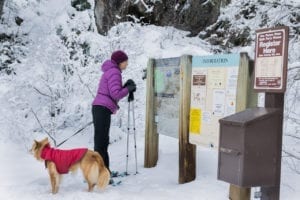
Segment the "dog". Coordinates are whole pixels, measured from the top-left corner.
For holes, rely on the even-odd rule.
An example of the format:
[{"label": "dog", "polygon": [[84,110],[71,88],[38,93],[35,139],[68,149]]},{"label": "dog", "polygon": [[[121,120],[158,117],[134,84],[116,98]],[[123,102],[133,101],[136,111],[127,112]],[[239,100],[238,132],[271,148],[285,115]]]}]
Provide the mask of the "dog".
[{"label": "dog", "polygon": [[55,194],[58,192],[60,182],[62,174],[65,174],[69,172],[75,172],[79,168],[80,168],[86,181],[88,184],[88,191],[92,192],[96,184],[100,189],[105,189],[109,182],[110,178],[110,172],[106,167],[102,158],[99,153],[86,149],[79,149],[63,150],[52,148],[51,147],[47,137],[39,142],[35,140],[30,151],[38,161],[45,161],[45,165],[48,170],[49,175],[52,188],[52,193]]}]

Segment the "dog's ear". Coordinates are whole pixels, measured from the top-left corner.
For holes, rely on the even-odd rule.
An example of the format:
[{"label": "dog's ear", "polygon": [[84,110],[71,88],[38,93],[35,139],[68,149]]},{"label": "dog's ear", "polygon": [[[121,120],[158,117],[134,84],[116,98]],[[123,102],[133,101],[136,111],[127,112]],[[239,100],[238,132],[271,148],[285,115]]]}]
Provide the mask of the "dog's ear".
[{"label": "dog's ear", "polygon": [[33,147],[32,149],[35,150],[39,144],[40,143],[36,140],[34,140]]},{"label": "dog's ear", "polygon": [[47,144],[48,142],[48,138],[46,136],[44,139],[39,142],[42,144]]},{"label": "dog's ear", "polygon": [[36,140],[34,140],[34,143],[32,147],[31,151],[35,150],[40,146],[40,142],[39,142]]},{"label": "dog's ear", "polygon": [[50,143],[48,139],[48,137],[47,137],[43,139],[40,143],[41,146],[50,145]]}]

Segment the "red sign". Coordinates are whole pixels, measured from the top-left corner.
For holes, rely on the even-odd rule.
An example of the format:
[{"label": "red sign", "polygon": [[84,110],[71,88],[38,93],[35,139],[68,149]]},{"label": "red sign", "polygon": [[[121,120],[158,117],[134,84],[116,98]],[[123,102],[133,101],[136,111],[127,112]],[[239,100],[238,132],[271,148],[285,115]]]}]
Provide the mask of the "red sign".
[{"label": "red sign", "polygon": [[287,71],[288,34],[288,27],[277,27],[279,28],[265,29],[257,30],[256,39],[255,64],[255,70],[254,89],[258,91],[269,92],[285,92]]}]

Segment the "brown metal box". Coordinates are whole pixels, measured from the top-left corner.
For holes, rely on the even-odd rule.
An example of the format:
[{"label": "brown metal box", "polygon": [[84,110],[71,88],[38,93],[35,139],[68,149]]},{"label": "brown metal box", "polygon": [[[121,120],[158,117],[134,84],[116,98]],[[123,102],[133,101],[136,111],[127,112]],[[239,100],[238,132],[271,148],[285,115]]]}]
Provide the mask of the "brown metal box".
[{"label": "brown metal box", "polygon": [[251,108],[219,120],[220,124],[219,154],[218,165],[218,179],[242,187],[269,186],[275,186],[276,176],[275,171],[278,160],[277,149],[279,140],[281,140],[280,131],[280,110],[273,108]]}]

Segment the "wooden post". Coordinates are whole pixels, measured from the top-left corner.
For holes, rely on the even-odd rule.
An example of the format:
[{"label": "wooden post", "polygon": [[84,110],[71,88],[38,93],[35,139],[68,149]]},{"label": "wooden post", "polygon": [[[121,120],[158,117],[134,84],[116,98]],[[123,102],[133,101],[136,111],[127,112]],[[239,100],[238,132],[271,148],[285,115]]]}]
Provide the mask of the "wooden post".
[{"label": "wooden post", "polygon": [[[241,57],[239,70],[238,75],[237,93],[236,108],[236,112],[239,112],[244,110],[247,108],[256,107],[257,103],[257,95],[252,88],[252,80],[254,75],[253,70],[254,67],[253,62],[251,62],[247,54],[248,53],[241,53]],[[242,188],[234,185],[230,185],[229,194],[229,199],[232,200],[250,200],[251,192],[251,188]]]},{"label": "wooden post", "polygon": [[280,198],[280,189],[281,171],[281,167],[282,147],[282,134],[283,136],[282,129],[283,120],[284,102],[284,93],[266,93],[265,98],[265,107],[268,108],[280,108],[281,110],[280,132],[279,138],[277,142],[277,154],[276,159],[277,157],[276,164],[276,185],[273,187],[261,187],[261,191],[262,197],[261,195],[261,200],[279,200]]},{"label": "wooden post", "polygon": [[192,56],[185,55],[181,57],[181,61],[180,68],[181,68],[180,87],[181,92],[180,93],[179,129],[179,182],[180,184],[189,182],[194,180],[196,176],[196,145],[189,144],[189,115],[190,109],[191,83],[192,61]]},{"label": "wooden post", "polygon": [[147,69],[147,86],[146,107],[146,114],[145,135],[145,150],[144,167],[146,168],[150,168],[156,166],[158,158],[158,149],[159,137],[157,133],[156,124],[155,126],[154,105],[154,59],[149,59]]},{"label": "wooden post", "polygon": [[229,199],[232,200],[250,200],[251,190],[250,188],[242,188],[234,185],[230,185],[230,194]]},{"label": "wooden post", "polygon": [[[249,58],[248,61],[249,61],[248,74],[248,78],[247,83],[248,81],[247,96],[247,103],[246,108],[253,108],[257,107],[258,101],[258,95],[253,88],[254,70],[254,61]],[[244,55],[242,52],[242,56]],[[246,56],[248,56],[247,53]]]},{"label": "wooden post", "polygon": [[[282,111],[280,112],[281,117],[279,127],[279,133],[277,143],[276,157],[274,161],[276,176],[276,184],[272,187],[261,187],[261,200],[280,200],[280,189],[281,169],[282,147],[282,139],[283,133],[282,129],[283,123],[284,101],[284,93],[286,89],[287,78],[288,60],[289,31],[289,27],[285,26],[280,26],[282,27],[278,27],[256,30],[256,44],[255,59],[266,57],[269,59],[279,55],[281,56],[281,60],[277,60],[277,64],[281,64],[281,73],[279,76],[280,84],[277,85],[282,86],[278,88],[274,88],[274,85],[268,83],[265,87],[261,87],[256,81],[254,86],[257,90],[261,92],[265,92],[265,108],[278,108]],[[272,34],[276,32],[281,32],[283,36],[279,37],[280,39],[280,46],[277,47],[273,55],[270,57],[268,53],[258,56],[259,52],[264,48],[260,44],[262,43],[259,39],[266,34]],[[261,69],[266,70],[273,69],[273,66],[265,65],[261,65],[265,62],[259,62],[260,64],[256,63],[256,67],[261,70]],[[278,43],[278,38],[272,37],[268,39],[264,40],[270,42],[277,41]],[[260,75],[256,75],[256,79],[264,78],[265,74]],[[270,67],[269,69],[266,67]]]}]

